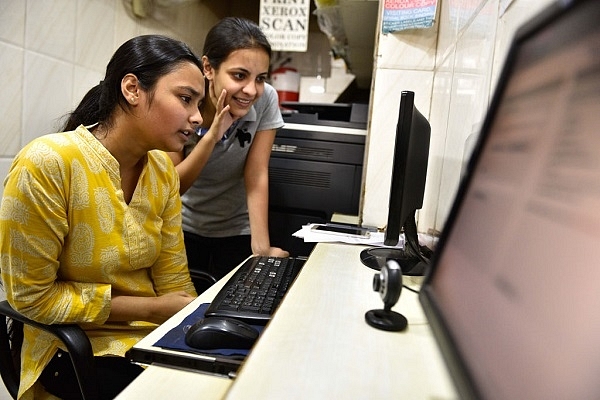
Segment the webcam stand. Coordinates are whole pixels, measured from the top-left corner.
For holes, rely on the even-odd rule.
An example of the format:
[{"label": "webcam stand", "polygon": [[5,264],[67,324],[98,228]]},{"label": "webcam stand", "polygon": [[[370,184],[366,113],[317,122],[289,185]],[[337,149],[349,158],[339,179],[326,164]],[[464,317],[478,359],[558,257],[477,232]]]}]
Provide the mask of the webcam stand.
[{"label": "webcam stand", "polygon": [[400,267],[396,261],[388,260],[386,264],[381,268],[381,272],[376,274],[373,279],[373,291],[379,291],[384,303],[384,309],[369,310],[365,315],[365,319],[368,324],[375,328],[387,331],[400,331],[405,330],[408,324],[407,319],[401,314],[390,310],[398,301],[402,287],[402,272]]},{"label": "webcam stand", "polygon": [[388,309],[377,309],[375,310],[371,310],[366,313],[365,318],[368,324],[373,327],[379,329],[387,331],[401,331],[407,328],[408,322],[406,318],[402,314],[392,311]]}]

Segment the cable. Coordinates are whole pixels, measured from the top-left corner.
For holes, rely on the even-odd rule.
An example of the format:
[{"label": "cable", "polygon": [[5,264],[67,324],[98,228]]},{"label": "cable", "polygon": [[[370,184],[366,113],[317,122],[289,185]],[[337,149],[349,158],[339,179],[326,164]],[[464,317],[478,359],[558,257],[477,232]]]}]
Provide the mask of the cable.
[{"label": "cable", "polygon": [[408,290],[414,293],[419,294],[420,294],[420,291],[412,288],[408,286],[403,284],[403,287]]},{"label": "cable", "polygon": [[[405,244],[404,248],[405,254],[409,257],[413,258],[417,258],[421,261],[428,263],[429,261],[429,257],[432,251],[425,246],[420,246],[418,241],[418,237],[415,214],[416,214],[416,210],[413,210],[410,216],[406,220],[404,224],[404,228]],[[422,253],[426,252],[429,256]]]}]

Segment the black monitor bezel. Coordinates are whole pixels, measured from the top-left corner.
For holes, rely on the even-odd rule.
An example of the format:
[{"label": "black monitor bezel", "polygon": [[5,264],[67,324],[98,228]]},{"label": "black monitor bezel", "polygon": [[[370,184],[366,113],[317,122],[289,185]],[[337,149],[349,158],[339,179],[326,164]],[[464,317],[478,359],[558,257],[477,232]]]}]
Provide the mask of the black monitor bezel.
[{"label": "black monitor bezel", "polygon": [[[401,95],[395,141],[393,163],[391,177],[387,222],[385,231],[384,242],[385,246],[395,246],[398,242],[407,218],[414,218],[414,212],[422,207],[423,203],[428,161],[431,128],[428,121],[417,108],[414,103],[415,93],[411,91],[402,91]],[[416,126],[423,123],[423,126]],[[410,186],[410,190],[406,189]]]}]

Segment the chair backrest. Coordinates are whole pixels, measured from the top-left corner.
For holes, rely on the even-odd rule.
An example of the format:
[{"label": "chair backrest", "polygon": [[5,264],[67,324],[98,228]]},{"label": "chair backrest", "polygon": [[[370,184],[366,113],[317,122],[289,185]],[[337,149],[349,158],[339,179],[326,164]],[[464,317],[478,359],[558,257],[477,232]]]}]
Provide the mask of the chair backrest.
[{"label": "chair backrest", "polygon": [[190,274],[191,278],[196,290],[197,294],[199,295],[218,281],[215,277],[208,273],[203,271],[195,270],[190,269]]},{"label": "chair backrest", "polygon": [[28,319],[13,309],[6,300],[0,302],[0,374],[10,395],[16,400],[20,381],[19,362],[14,363],[14,356],[20,354],[21,342],[12,343],[11,332],[22,331],[24,325],[31,325],[51,333],[63,342],[72,361],[84,400],[96,399],[98,395],[94,362],[94,357],[90,341],[84,331],[78,325],[66,324],[45,325]]},{"label": "chair backrest", "polygon": [[16,399],[19,387],[20,375],[20,350],[22,341],[23,323],[19,321],[8,318],[3,315],[0,319],[0,374],[7,390],[14,400]]}]

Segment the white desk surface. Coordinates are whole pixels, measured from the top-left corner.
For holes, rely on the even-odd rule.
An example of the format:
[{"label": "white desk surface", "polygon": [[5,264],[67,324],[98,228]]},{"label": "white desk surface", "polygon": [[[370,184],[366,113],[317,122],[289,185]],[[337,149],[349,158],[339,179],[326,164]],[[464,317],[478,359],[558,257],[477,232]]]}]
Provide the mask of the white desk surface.
[{"label": "white desk surface", "polygon": [[227,394],[226,399],[441,399],[457,398],[416,294],[407,290],[402,291],[399,302],[393,309],[407,317],[409,324],[405,332],[386,332],[371,327],[365,321],[364,315],[368,310],[384,308],[381,296],[371,288],[375,271],[361,265],[359,254],[363,246],[321,243],[316,247],[297,279],[250,355]]},{"label": "white desk surface", "polygon": [[150,399],[209,400],[215,400],[222,399],[233,382],[231,379],[200,373],[194,371],[178,369],[159,365],[151,365],[131,384],[115,398],[119,400],[130,399],[148,400]]},{"label": "white desk surface", "polygon": [[[151,399],[169,399],[202,400],[221,400],[233,381],[226,377],[159,365],[151,365],[123,391],[117,396],[116,400]],[[153,348],[165,352],[178,353],[174,351],[155,348],[153,344],[184,319],[201,304],[210,302],[233,273],[232,271],[222,279],[199,296],[187,306],[166,322],[161,325],[136,345],[145,348]],[[193,357],[196,356],[186,352],[186,356]]]},{"label": "white desk surface", "polygon": [[[402,290],[399,302],[392,308],[408,319],[408,328],[403,332],[386,332],[370,327],[365,321],[364,315],[368,310],[384,308],[379,294],[372,289],[373,276],[377,272],[362,265],[359,256],[362,246],[333,243],[320,243],[316,247],[297,279],[234,380],[203,374],[156,366],[151,366],[120,395],[118,399],[151,399],[182,397],[189,399],[351,399],[456,399],[456,394],[416,294],[406,289]],[[405,277],[404,283],[418,290],[421,278]],[[213,297],[218,288],[214,287],[201,296],[198,304],[209,296]],[[173,322],[178,323],[189,311]]]}]

